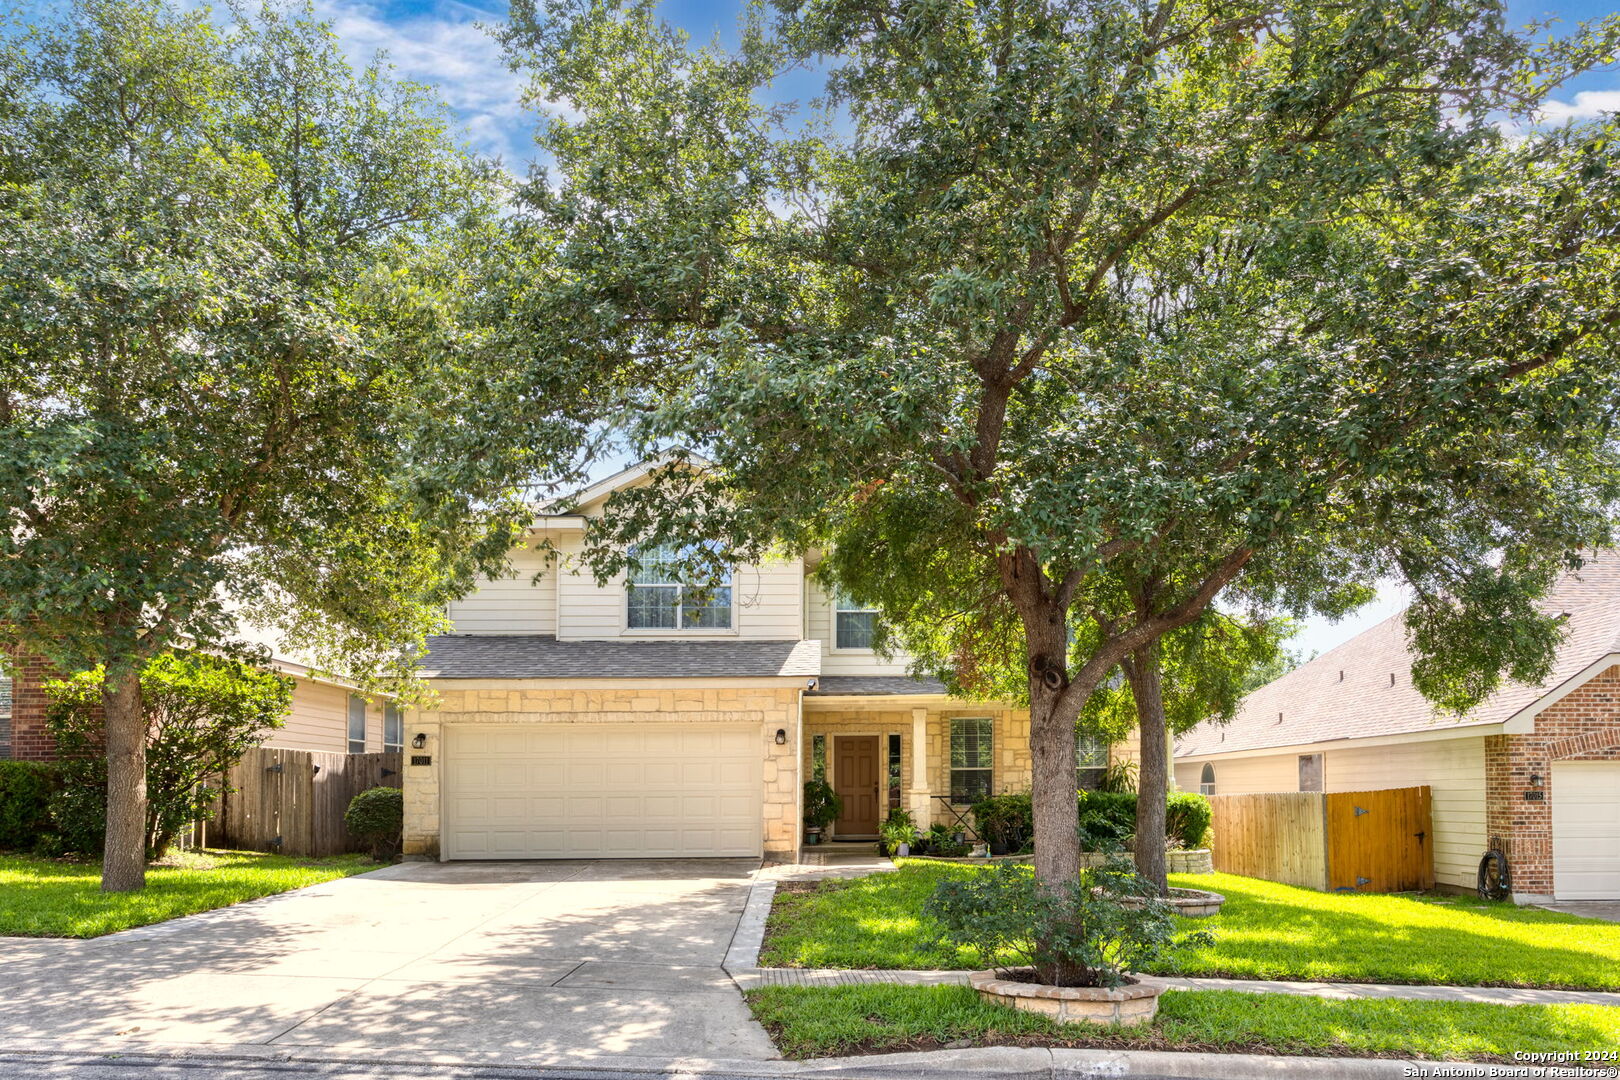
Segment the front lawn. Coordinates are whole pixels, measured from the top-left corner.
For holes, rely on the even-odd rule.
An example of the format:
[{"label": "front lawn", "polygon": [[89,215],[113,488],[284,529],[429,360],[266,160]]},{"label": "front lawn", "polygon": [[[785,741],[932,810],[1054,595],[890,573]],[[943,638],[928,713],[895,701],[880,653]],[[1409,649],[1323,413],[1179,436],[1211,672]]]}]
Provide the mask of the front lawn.
[{"label": "front lawn", "polygon": [[108,894],[100,892],[100,864],[93,862],[80,863],[18,855],[0,855],[0,936],[47,936],[89,938],[221,907],[379,868],[377,864],[360,855],[306,858],[236,851],[176,852],[148,869],[146,888],[136,893]]},{"label": "front lawn", "polygon": [[1470,1003],[1388,1000],[1331,1000],[1287,995],[1208,991],[1169,992],[1162,997],[1158,1019],[1140,1028],[1109,1027],[1077,1031],[1046,1018],[985,1003],[969,987],[870,985],[834,987],[769,987],[748,992],[749,1005],[787,1058],[802,1058],[931,1049],[951,1044],[1052,1046],[1511,1062],[1514,1051],[1573,1052],[1608,1049],[1620,1044],[1620,1009],[1595,1006],[1490,1005]]},{"label": "front lawn", "polygon": [[[1217,875],[1171,875],[1175,885],[1211,889],[1228,897],[1221,915],[1199,923],[1215,933],[1214,945],[1178,954],[1178,974],[1265,979],[1549,987],[1620,990],[1620,924],[1462,897],[1323,893],[1254,879]],[[940,879],[985,871],[974,866],[911,862],[895,872],[778,891],[760,963],[770,966],[907,969],[972,969],[985,966],[972,952],[939,945],[918,912]]]}]

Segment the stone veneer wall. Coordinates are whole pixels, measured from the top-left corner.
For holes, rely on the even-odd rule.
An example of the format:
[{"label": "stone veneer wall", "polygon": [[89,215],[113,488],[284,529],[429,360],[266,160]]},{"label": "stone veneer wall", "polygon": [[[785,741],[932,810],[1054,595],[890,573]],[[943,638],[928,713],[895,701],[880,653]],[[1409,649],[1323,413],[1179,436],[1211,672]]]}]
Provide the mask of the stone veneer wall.
[{"label": "stone veneer wall", "polygon": [[[1532,734],[1489,736],[1485,741],[1487,835],[1503,843],[1512,867],[1514,894],[1530,896],[1552,896],[1555,891],[1552,861],[1552,801],[1555,797],[1551,763],[1562,760],[1620,760],[1620,666],[1611,667],[1536,716]],[[1522,793],[1531,789],[1530,776],[1539,773],[1545,795],[1542,801],[1525,801]]]},{"label": "stone veneer wall", "polygon": [[[750,723],[759,725],[763,763],[763,833],[765,858],[775,861],[796,861],[801,829],[799,765],[794,752],[798,736],[799,689],[767,687],[665,689],[671,680],[593,689],[454,689],[452,684],[437,685],[440,700],[436,710],[413,710],[407,717],[404,777],[405,814],[403,851],[408,856],[437,858],[440,847],[440,773],[444,724],[603,723]],[[427,735],[426,746],[415,750],[408,743],[418,732]],[[780,727],[788,730],[787,744],[777,747],[773,738]],[[410,765],[412,754],[430,756],[433,765]]]}]

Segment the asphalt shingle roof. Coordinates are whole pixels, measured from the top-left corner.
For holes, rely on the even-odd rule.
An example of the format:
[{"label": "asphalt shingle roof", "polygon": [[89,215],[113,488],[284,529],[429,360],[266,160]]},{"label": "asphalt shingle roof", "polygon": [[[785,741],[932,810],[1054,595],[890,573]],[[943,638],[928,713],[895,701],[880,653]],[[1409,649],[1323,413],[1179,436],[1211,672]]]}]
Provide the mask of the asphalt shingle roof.
[{"label": "asphalt shingle roof", "polygon": [[1508,683],[1464,718],[1437,711],[1411,684],[1411,662],[1402,615],[1398,614],[1251,693],[1230,725],[1201,724],[1176,742],[1178,758],[1385,735],[1471,727],[1501,723],[1606,655],[1620,651],[1620,552],[1606,551],[1591,557],[1579,571],[1564,576],[1539,605],[1549,613],[1568,613],[1567,634],[1544,686]]},{"label": "asphalt shingle roof", "polygon": [[918,679],[906,676],[846,676],[828,675],[819,677],[817,688],[808,694],[841,696],[864,695],[937,695],[946,693],[944,684],[934,679]]},{"label": "asphalt shingle roof", "polygon": [[820,642],[780,640],[748,641],[558,641],[550,635],[447,635],[428,638],[429,651],[420,664],[426,677],[443,679],[662,678],[817,676],[820,670]]}]

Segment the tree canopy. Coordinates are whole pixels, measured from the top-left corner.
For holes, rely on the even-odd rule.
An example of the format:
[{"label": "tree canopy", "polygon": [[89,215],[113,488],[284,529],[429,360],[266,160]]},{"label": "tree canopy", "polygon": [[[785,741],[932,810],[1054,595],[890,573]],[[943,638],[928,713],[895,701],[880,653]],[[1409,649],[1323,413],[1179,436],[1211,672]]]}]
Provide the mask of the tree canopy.
[{"label": "tree canopy", "polygon": [[[641,2],[519,3],[505,39],[542,98],[568,104],[540,133],[556,166],[524,191],[527,212],[552,230],[555,285],[529,298],[559,334],[556,349],[658,362],[647,392],[625,414],[644,446],[691,445],[714,464],[627,494],[599,536],[601,573],[617,573],[632,537],[724,536],[744,554],[780,542],[831,547],[824,571],[859,598],[879,603],[895,639],[966,686],[1022,672],[1031,706],[1038,872],[1048,882],[1071,878],[1076,864],[1073,721],[1106,674],[1135,650],[1199,618],[1219,596],[1235,609],[1343,612],[1385,573],[1411,583],[1418,684],[1436,700],[1463,708],[1509,676],[1544,674],[1558,632],[1532,602],[1583,545],[1605,540],[1614,485],[1617,145],[1607,123],[1502,135],[1500,118],[1526,119],[1565,77],[1611,56],[1615,22],[1556,36],[1508,27],[1498,2],[1014,0],[993,4],[796,0],[744,17],[738,48],[692,48]],[[826,102],[806,113],[766,104],[770,79],[796,64],[826,71]],[[1068,650],[1077,619],[1098,628],[1087,651]]]}]

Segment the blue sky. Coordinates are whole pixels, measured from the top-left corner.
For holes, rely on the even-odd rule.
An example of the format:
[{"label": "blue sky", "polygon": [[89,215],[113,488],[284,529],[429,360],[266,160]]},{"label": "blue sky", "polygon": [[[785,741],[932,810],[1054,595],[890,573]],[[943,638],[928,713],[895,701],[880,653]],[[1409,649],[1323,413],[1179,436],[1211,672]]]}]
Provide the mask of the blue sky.
[{"label": "blue sky", "polygon": [[[500,157],[511,171],[521,174],[532,159],[535,116],[520,105],[521,78],[506,69],[499,49],[479,24],[501,22],[507,6],[496,0],[383,0],[315,0],[320,14],[331,21],[353,57],[359,60],[386,49],[401,76],[437,87],[459,116],[471,144],[483,153]],[[1406,600],[1394,586],[1383,589],[1379,600],[1335,625],[1319,619],[1308,622],[1292,644],[1307,655],[1326,650],[1400,610]],[[1612,67],[1588,73],[1560,92],[1550,112],[1553,119],[1594,115],[1599,111],[1620,110],[1620,69]],[[718,34],[730,40],[741,0],[667,0],[661,7],[666,18],[701,42]],[[1571,23],[1609,15],[1620,0],[1549,5],[1544,2],[1511,2],[1509,19],[1516,23],[1552,18]]]}]

